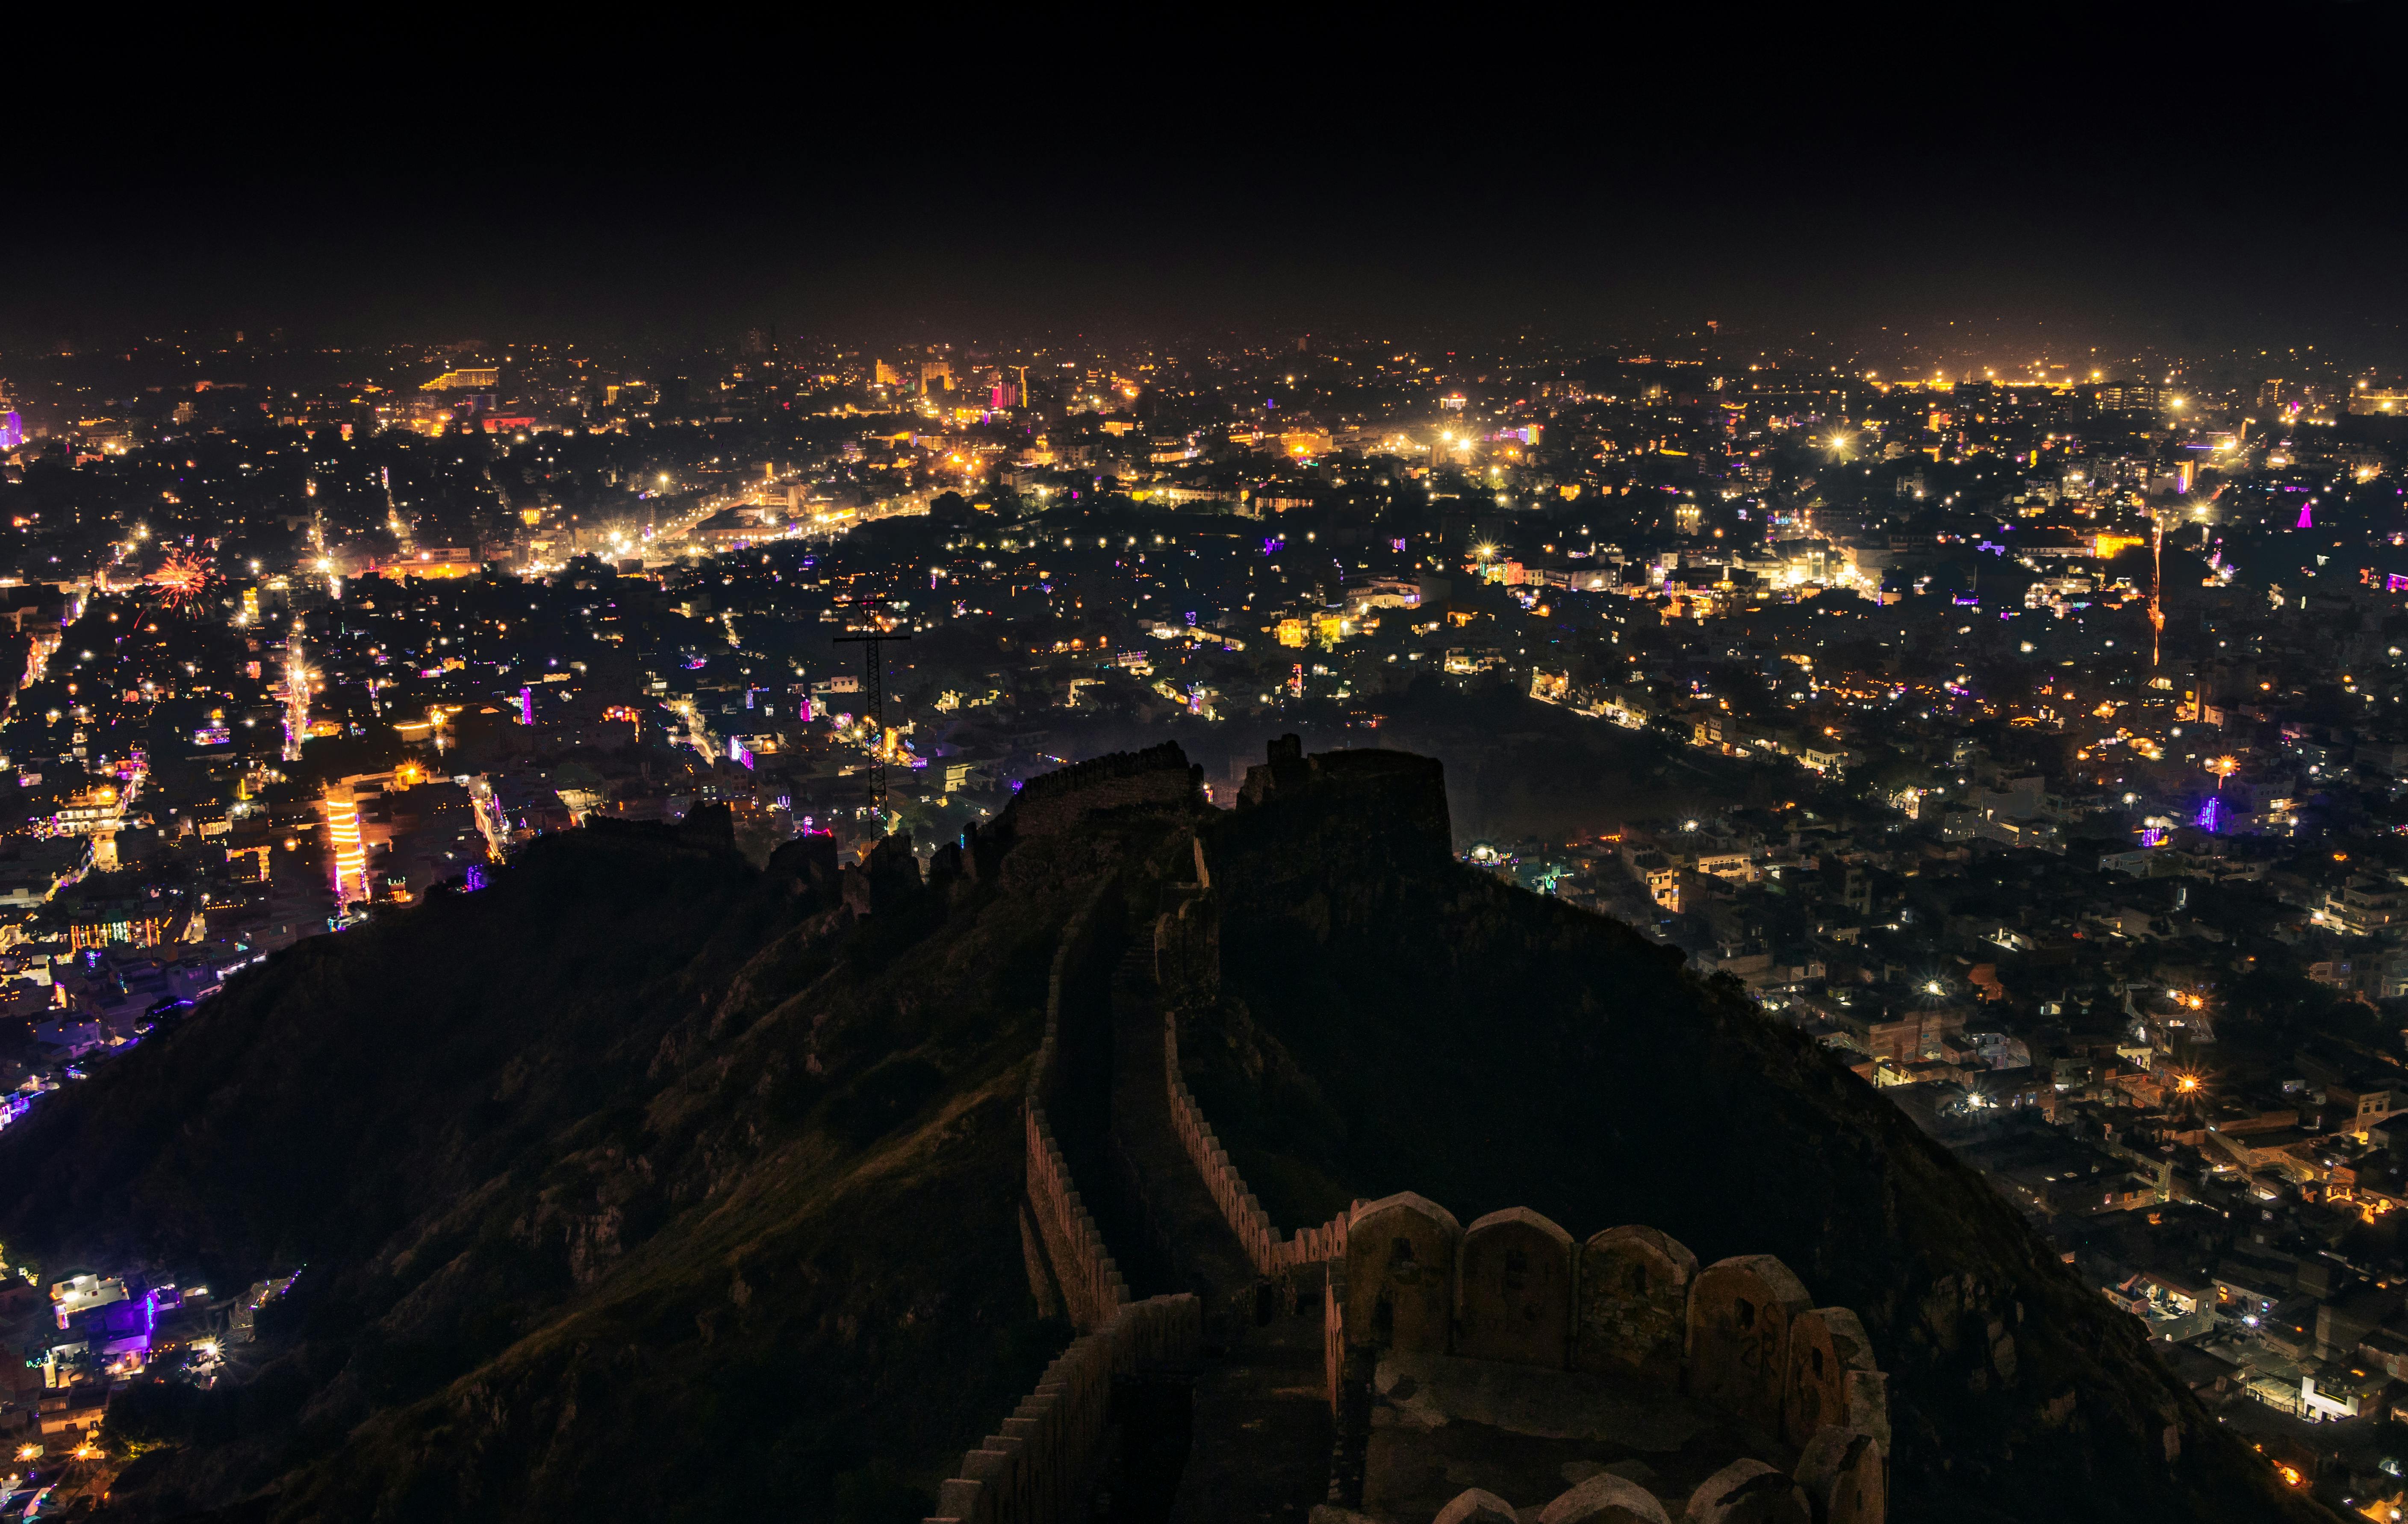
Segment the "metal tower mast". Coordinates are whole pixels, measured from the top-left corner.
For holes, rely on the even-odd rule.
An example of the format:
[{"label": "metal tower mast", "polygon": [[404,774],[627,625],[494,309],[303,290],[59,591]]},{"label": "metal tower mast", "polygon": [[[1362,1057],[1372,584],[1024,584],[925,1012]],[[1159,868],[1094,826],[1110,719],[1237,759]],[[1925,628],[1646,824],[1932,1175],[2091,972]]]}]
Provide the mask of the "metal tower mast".
[{"label": "metal tower mast", "polygon": [[862,644],[865,657],[864,694],[866,710],[873,732],[874,766],[871,771],[872,805],[882,819],[886,810],[888,793],[883,718],[883,673],[882,648],[884,642],[910,640],[910,634],[871,629],[836,637],[835,644]]}]

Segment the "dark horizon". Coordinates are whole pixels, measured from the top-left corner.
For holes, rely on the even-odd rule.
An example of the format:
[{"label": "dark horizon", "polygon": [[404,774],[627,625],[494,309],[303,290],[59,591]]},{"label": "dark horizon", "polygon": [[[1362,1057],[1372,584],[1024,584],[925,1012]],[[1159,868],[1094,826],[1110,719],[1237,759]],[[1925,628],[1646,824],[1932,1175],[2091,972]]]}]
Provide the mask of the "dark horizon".
[{"label": "dark horizon", "polygon": [[908,49],[762,37],[757,78],[738,39],[669,40],[652,61],[509,54],[532,37],[429,50],[425,39],[339,44],[280,68],[254,121],[203,94],[213,38],[129,64],[108,112],[56,112],[22,125],[16,158],[31,174],[0,246],[14,274],[0,340],[8,349],[200,329],[286,329],[329,345],[457,337],[681,345],[767,325],[853,344],[1049,332],[1103,337],[1410,333],[1483,344],[1531,334],[1572,348],[1720,325],[1778,345],[1987,331],[1967,352],[2156,354],[2317,345],[2355,364],[2397,365],[2408,352],[2408,305],[2395,278],[2408,217],[2367,153],[2389,129],[2375,71],[2398,26],[2383,7],[2336,4],[2271,22],[2025,15],[2007,37],[1921,26],[1742,26],[1739,39],[1626,36],[1595,56],[1533,34],[1456,60],[1344,55],[1338,37],[1312,38],[1288,71],[1236,46],[1182,43],[1141,65],[1066,44],[1020,63],[1025,37],[919,64]]}]

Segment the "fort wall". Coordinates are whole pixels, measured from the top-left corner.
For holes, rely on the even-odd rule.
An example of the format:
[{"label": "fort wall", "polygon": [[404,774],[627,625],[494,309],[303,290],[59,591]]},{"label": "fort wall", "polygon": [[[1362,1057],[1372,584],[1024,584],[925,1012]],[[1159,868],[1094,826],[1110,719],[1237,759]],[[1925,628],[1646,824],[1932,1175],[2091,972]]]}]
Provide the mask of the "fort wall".
[{"label": "fort wall", "polygon": [[[1181,1143],[1256,1273],[1267,1280],[1322,1271],[1325,1381],[1338,1429],[1327,1524],[1359,1518],[1374,1375],[1383,1358],[1440,1359],[1531,1385],[1607,1378],[1653,1389],[1719,1415],[1789,1462],[1786,1471],[1753,1457],[1730,1460],[1687,1499],[1686,1519],[1884,1524],[1889,1441],[1885,1382],[1853,1311],[1817,1306],[1796,1276],[1771,1255],[1740,1255],[1705,1265],[1670,1235],[1641,1225],[1614,1226],[1580,1240],[1534,1210],[1508,1207],[1464,1226],[1441,1205],[1411,1192],[1354,1204],[1328,1223],[1283,1235],[1248,1188],[1187,1088],[1180,1068],[1177,1005],[1208,1003],[1218,981],[1218,898],[1199,836],[1196,881],[1157,922],[1154,951],[1166,998],[1164,1086]],[[1135,1303],[1075,1185],[1046,1115],[1063,1097],[1062,1018],[1065,990],[1098,953],[1098,919],[1118,885],[1107,881],[1066,927],[1051,971],[1044,1033],[1025,1097],[1029,1205],[1049,1269],[1080,1337],[1054,1362],[1037,1389],[943,1486],[937,1518],[965,1524],[1054,1524],[1083,1507],[1111,1417],[1111,1379],[1150,1363],[1185,1363],[1200,1350],[1204,1311],[1193,1294]],[[1184,797],[1185,759],[1172,747],[1107,759],[1030,784],[1020,826],[1074,819],[1103,800],[1165,805]],[[1538,1511],[1545,1524],[1666,1524],[1664,1504],[1643,1488],[1610,1475],[1590,1477]],[[1272,768],[1249,783],[1253,808],[1335,776],[1275,748]],[[1448,1503],[1440,1519],[1513,1518],[1513,1506],[1475,1488]],[[1384,793],[1416,781],[1382,760],[1349,764],[1346,782]]]},{"label": "fort wall", "polygon": [[1017,840],[1059,833],[1088,814],[1133,805],[1173,806],[1202,801],[1201,767],[1191,765],[1177,742],[1169,742],[1136,752],[1116,753],[1085,761],[1025,781],[997,823]]},{"label": "fort wall", "polygon": [[[1248,814],[1275,807],[1322,817],[1329,831],[1361,827],[1368,810],[1397,841],[1446,849],[1444,790],[1434,763],[1388,752],[1303,754],[1286,736],[1250,775],[1238,815],[1195,839],[1196,879],[1155,921],[1154,958],[1166,1005],[1165,1076],[1174,1125],[1208,1189],[1259,1275],[1274,1279],[1314,1265],[1324,1269],[1325,1376],[1340,1436],[1332,1464],[1332,1504],[1361,1501],[1370,1374],[1385,1353],[1475,1361],[1484,1367],[1610,1377],[1682,1395],[1798,1458],[1788,1474],[1756,1459],[1738,1460],[1699,1488],[1687,1508],[1693,1519],[1781,1518],[1790,1507],[1825,1524],[1879,1524],[1884,1517],[1889,1430],[1885,1385],[1857,1317],[1846,1307],[1818,1307],[1794,1274],[1772,1255],[1741,1255],[1702,1266],[1686,1246],[1646,1225],[1612,1226],[1583,1240],[1529,1208],[1497,1210],[1465,1227],[1443,1206],[1411,1192],[1358,1203],[1328,1223],[1284,1236],[1246,1186],[1185,1084],[1179,1063],[1178,1007],[1208,1008],[1218,995],[1221,899],[1247,886],[1216,883],[1206,843],[1241,856]],[[1546,1519],[1662,1518],[1660,1507],[1639,1488],[1626,1498],[1607,1479],[1550,1503]],[[1447,1512],[1476,1517],[1487,1494],[1465,1493]]]},{"label": "fort wall", "polygon": [[[1464,1226],[1441,1205],[1411,1192],[1357,1204],[1328,1223],[1283,1236],[1245,1184],[1182,1079],[1176,1012],[1166,1013],[1166,1080],[1174,1123],[1205,1184],[1259,1274],[1272,1279],[1315,1265],[1324,1268],[1325,1379],[1340,1436],[1333,1461],[1333,1500],[1360,1501],[1368,1374],[1388,1351],[1613,1377],[1682,1394],[1771,1439],[1799,1459],[1789,1473],[1752,1458],[1716,1474],[1690,1506],[1701,1517],[1757,1517],[1747,1511],[1795,1489],[1805,1517],[1836,1524],[1880,1524],[1885,1517],[1888,1424],[1885,1385],[1857,1317],[1846,1307],[1817,1308],[1797,1277],[1772,1255],[1740,1255],[1706,1265],[1670,1235],[1642,1225],[1612,1226],[1581,1241],[1537,1211],[1508,1207]],[[1581,1512],[1594,1499],[1565,1494],[1564,1517],[1661,1517],[1632,1507],[1626,1515]],[[1201,899],[1180,907],[1194,917]]]},{"label": "fort wall", "polygon": [[1096,952],[1099,913],[1116,883],[1108,880],[1082,905],[1066,929],[1051,966],[1043,1033],[1024,1102],[1028,1202],[1071,1325],[1085,1333],[1107,1325],[1129,1301],[1126,1284],[1077,1187],[1048,1119],[1048,1109],[1059,1100],[1062,1082],[1061,1026],[1065,986]]},{"label": "fort wall", "polygon": [[1113,1379],[1149,1366],[1187,1364],[1197,1357],[1202,1331],[1200,1303],[1194,1295],[1182,1293],[1122,1305],[1107,1323],[1075,1340],[1049,1367],[1032,1393],[1003,1420],[999,1431],[965,1453],[957,1475],[940,1484],[937,1512],[926,1524],[1057,1524],[1083,1517],[1111,1415]]},{"label": "fort wall", "polygon": [[1064,1091],[1062,1028],[1066,990],[1098,954],[1102,917],[1118,892],[1117,879],[1107,879],[1085,900],[1065,929],[1051,964],[1043,1034],[1024,1098],[1028,1212],[1036,1224],[1044,1263],[1031,1270],[1049,1275],[1079,1335],[1049,1366],[1033,1392],[1002,1421],[999,1430],[965,1453],[957,1474],[941,1484],[932,1524],[1064,1524],[1084,1517],[1111,1422],[1113,1379],[1150,1367],[1192,1364],[1202,1344],[1202,1308],[1197,1297],[1185,1293],[1130,1302],[1125,1281],[1079,1191],[1046,1115]]},{"label": "fort wall", "polygon": [[1181,1075],[1176,1015],[1166,1015],[1165,1052],[1166,1078],[1174,1126],[1207,1188],[1259,1275],[1268,1279],[1283,1276],[1291,1270],[1333,1260],[1342,1253],[1347,1221],[1344,1213],[1326,1224],[1285,1237],[1273,1223],[1223,1148]]}]

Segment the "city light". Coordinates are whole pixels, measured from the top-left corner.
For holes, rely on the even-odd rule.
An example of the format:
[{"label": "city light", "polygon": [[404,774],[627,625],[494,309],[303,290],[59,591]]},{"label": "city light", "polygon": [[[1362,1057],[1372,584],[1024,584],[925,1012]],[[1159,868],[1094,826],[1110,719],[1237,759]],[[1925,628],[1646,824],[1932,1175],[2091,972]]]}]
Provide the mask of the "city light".
[{"label": "city light", "polygon": [[[408,1289],[362,1258],[408,1240],[393,1181],[532,1183],[559,1275],[503,1289],[514,1328],[580,1299],[725,1305],[696,1324],[688,1362],[742,1361],[746,1305],[825,1321],[844,1289],[702,1243],[695,1216],[628,1208],[662,1244],[615,1257],[609,1217],[628,1177],[745,1191],[796,1158],[828,1179],[927,1165],[1010,1182],[1059,1338],[1104,1383],[1115,1360],[1207,1373],[1319,1336],[1346,1381],[1371,1343],[1424,1344],[1519,1378],[1483,1306],[1502,1262],[1443,1216],[1550,1203],[1550,1180],[1481,1170],[1484,1118],[1612,1098],[1632,1172],[1673,1181],[1701,1259],[1783,1251],[1810,1300],[1867,1284],[1845,1261],[1858,1244],[2005,1285],[2084,1235],[2114,1250],[2029,1303],[2034,1347],[2163,1347],[2230,1431],[2380,1418],[2385,1378],[2337,1328],[2381,1299],[2408,1016],[2408,381],[2363,322],[2270,340],[2253,300],[2110,323],[2079,260],[1976,302],[1984,267],[1908,242],[1843,262],[1841,203],[1734,246],[1807,262],[1746,287],[1714,276],[1723,255],[1546,327],[1550,283],[1471,265],[1521,258],[1554,222],[1545,198],[1590,182],[1525,169],[1544,135],[1472,135],[1519,211],[1468,221],[1461,181],[1399,181],[1402,237],[1443,280],[1371,272],[1325,318],[1284,273],[1166,293],[1162,334],[1090,271],[1150,247],[1103,203],[1074,221],[1084,254],[1030,246],[1042,217],[981,221],[955,186],[992,158],[1025,169],[1028,133],[933,112],[961,140],[948,169],[855,173],[906,186],[925,235],[871,217],[797,226],[795,281],[672,269],[620,321],[580,240],[744,239],[780,197],[615,197],[617,221],[557,243],[551,302],[488,301],[475,241],[426,235],[454,292],[416,314],[333,258],[273,340],[169,313],[133,335],[72,292],[58,339],[11,348],[0,380],[0,770],[16,791],[0,912],[0,1128],[72,1181],[166,1147],[225,1198],[230,1262],[280,1277],[306,1251],[372,1302]],[[26,1238],[54,1261],[12,1303],[72,1431],[26,1446],[98,1500],[143,1415],[117,1407],[295,1368],[323,1320],[167,1285],[155,1191],[36,1189]],[[2005,1439],[2056,1432],[2069,1465],[2143,1512],[2180,1512],[2122,1439],[2066,1417],[2060,1383],[1990,1374],[1982,1403],[1884,1415],[1877,1372],[1852,1374],[1842,1428],[1969,1460],[1933,1507],[2044,1517],[2046,1488],[2000,1461]],[[1226,1158],[1205,1119],[1280,1036],[1268,1096],[1383,1106],[1430,1135],[1428,1157],[1464,1165],[1326,1190],[1279,1127]],[[1353,1286],[1355,1307],[1322,1330],[1195,1320],[1139,1281],[1234,1232],[1233,1285]],[[860,1391],[953,1378],[980,1299],[947,1301],[921,1339],[859,1338],[829,1357],[893,1364]],[[1254,178],[1317,164],[1329,206],[1397,198],[1374,174],[1278,121],[1233,161]],[[1652,1372],[1706,1403],[1730,1281],[1695,1325],[1631,1332]],[[1831,1414],[1756,1437],[1727,1421],[1676,1459],[1682,1488],[1759,1452],[1781,1467]],[[1082,1175],[1119,1144],[1182,1208],[1137,1224]],[[912,1414],[884,1395],[850,1466],[935,1483],[925,1446],[888,1456]],[[1878,1153],[1816,1139],[1906,1137],[1985,1167],[1881,1185]],[[1747,1238],[1787,1192],[1842,1204],[1813,1246]],[[1592,1289],[1599,1240],[1619,1215],[1526,1236]],[[315,1401],[372,1426],[424,1384],[377,1382]],[[1324,216],[1216,221],[1231,237],[1307,250]],[[553,203],[521,160],[559,132],[471,155],[487,181],[497,152],[527,206]],[[581,1122],[557,1109],[588,1059],[610,1065],[609,1105]],[[860,1274],[891,1278],[918,1239],[868,1222]],[[517,1249],[462,1216],[472,1293]],[[304,1156],[326,1177],[294,1201],[234,1199]],[[1105,1030],[1133,1011],[1176,1019],[1131,1064]],[[2189,246],[2222,248],[2253,215],[2210,196]],[[1213,1476],[1251,1462],[1254,1439],[1197,1424]],[[1898,195],[1921,182],[1896,154],[1842,159]],[[1560,1128],[1504,1141],[1541,1164],[1580,1163]],[[1781,140],[1750,150],[1742,182],[1817,160]],[[1887,1304],[1857,1307],[1872,1349],[1905,1350]],[[1546,1512],[1556,1461],[1536,1456],[1519,1512]],[[1087,1079],[1149,1105],[1081,1115]],[[176,1466],[234,1475],[197,1431]],[[1566,1301],[1557,1366],[1595,1320]],[[362,1216],[363,1232],[312,1232],[311,1213]],[[1130,181],[1168,205],[1196,176]],[[1048,1439],[1066,1477],[1109,1474]],[[1691,316],[1724,285],[1750,308]]]},{"label": "city light", "polygon": [[348,794],[328,793],[323,806],[334,853],[333,876],[337,904],[352,898],[368,898],[365,883],[366,858],[361,833],[357,805]]}]

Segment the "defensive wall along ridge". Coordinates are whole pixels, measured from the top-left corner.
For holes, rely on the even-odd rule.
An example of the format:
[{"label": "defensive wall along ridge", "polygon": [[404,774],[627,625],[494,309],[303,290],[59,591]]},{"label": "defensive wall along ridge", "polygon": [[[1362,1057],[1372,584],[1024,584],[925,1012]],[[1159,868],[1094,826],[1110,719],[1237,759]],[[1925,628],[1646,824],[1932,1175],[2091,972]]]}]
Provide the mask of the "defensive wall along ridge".
[{"label": "defensive wall along ridge", "polygon": [[[1058,1295],[1060,1309],[1079,1334],[995,1433],[965,1454],[957,1474],[941,1484],[934,1524],[1051,1524],[1082,1516],[1097,1473],[1110,1424],[1113,1378],[1145,1368],[1192,1365],[1203,1340],[1201,1303],[1190,1293],[1135,1301],[1080,1189],[1048,1117],[1064,1095],[1064,1010],[1066,991],[1098,958],[1104,914],[1117,913],[1120,883],[1109,877],[1089,893],[1062,933],[1050,967],[1042,1036],[1023,1101],[1027,1185],[1020,1220],[1031,1284],[1042,1304]],[[1179,806],[1198,797],[1200,775],[1175,744],[1096,759],[1027,781],[995,827],[971,836],[968,854],[982,872],[1014,841],[1060,833],[1092,811],[1126,806]]]},{"label": "defensive wall along ridge", "polygon": [[1107,1324],[1129,1300],[1125,1282],[1078,1189],[1047,1117],[1062,1091],[1062,1016],[1066,985],[1096,953],[1098,936],[1097,918],[1118,884],[1108,879],[1082,904],[1066,929],[1051,964],[1043,1032],[1036,1061],[1024,1097],[1024,1127],[1026,1143],[1028,1204],[1070,1322],[1082,1332],[1092,1332]]},{"label": "defensive wall along ridge", "polygon": [[[1825,1524],[1878,1524],[1885,1516],[1889,1430],[1885,1384],[1858,1316],[1845,1307],[1818,1307],[1794,1274],[1772,1255],[1741,1255],[1702,1266],[1687,1246],[1647,1225],[1614,1225],[1580,1240],[1541,1214],[1520,1206],[1489,1213],[1464,1228],[1446,1208],[1412,1192],[1355,1204],[1329,1222],[1283,1235],[1248,1188],[1185,1084],[1179,1060],[1180,1011],[1209,1009],[1219,988],[1217,896],[1203,835],[1194,839],[1195,882],[1175,887],[1154,926],[1157,980],[1166,996],[1165,1077],[1175,1124],[1189,1156],[1260,1275],[1272,1280],[1319,1266],[1324,1283],[1326,1373],[1339,1435],[1330,1492],[1333,1517],[1363,1500],[1369,1417],[1383,1368],[1439,1360],[1528,1371],[1588,1374],[1672,1392],[1723,1414],[1792,1458],[1787,1473],[1755,1458],[1734,1460],[1690,1496],[1684,1517],[1701,1521],[1793,1518]],[[1545,1521],[1665,1519],[1659,1501],[1620,1477],[1592,1476],[1547,1506]],[[1474,1488],[1443,1510],[1444,1519],[1470,1519],[1499,1501]]]},{"label": "defensive wall along ridge", "polygon": [[[1772,1255],[1736,1256],[1702,1267],[1688,1247],[1650,1226],[1612,1226],[1580,1241],[1542,1215],[1520,1206],[1489,1213],[1465,1227],[1444,1207],[1411,1192],[1358,1203],[1328,1223],[1283,1237],[1230,1161],[1178,1073],[1177,1018],[1170,1015],[1168,1065],[1173,1109],[1196,1165],[1266,1279],[1317,1266],[1325,1273],[1324,1334],[1329,1398],[1340,1423],[1331,1503],[1360,1503],[1369,1384],[1378,1380],[1380,1361],[1424,1357],[1612,1376],[1685,1395],[1781,1441],[1798,1456],[1789,1473],[1752,1459],[1734,1461],[1694,1496],[1686,1517],[1703,1521],[1792,1517],[1825,1524],[1879,1524],[1885,1517],[1888,1424],[1885,1385],[1857,1316],[1846,1307],[1817,1307],[1797,1277]],[[1609,1475],[1582,1483],[1547,1522],[1667,1517],[1645,1490]]]},{"label": "defensive wall along ridge", "polygon": [[[1285,1235],[1270,1221],[1204,1118],[1179,1068],[1179,1005],[1194,1008],[1218,986],[1216,894],[1200,838],[1194,884],[1173,886],[1155,927],[1155,962],[1167,1003],[1164,1083],[1180,1139],[1216,1204],[1265,1282],[1320,1279],[1326,1389],[1338,1433],[1322,1524],[1362,1519],[1374,1411],[1408,1389],[1398,1373],[1418,1374],[1426,1410],[1434,1391],[1478,1392],[1488,1408],[1580,1398],[1609,1387],[1709,1413],[1783,1465],[1743,1454],[1690,1491],[1681,1517],[1697,1524],[1882,1524],[1886,1513],[1886,1388],[1858,1317],[1847,1308],[1817,1306],[1795,1275],[1771,1255],[1741,1255],[1702,1266],[1687,1247],[1649,1226],[1612,1226],[1583,1240],[1526,1207],[1491,1212],[1464,1227],[1444,1206],[1411,1192],[1355,1204],[1327,1223]],[[1047,1119],[1062,1090],[1064,991],[1098,958],[1100,917],[1119,911],[1121,884],[1099,884],[1065,929],[1051,968],[1044,1031],[1024,1103],[1028,1181],[1022,1222],[1034,1283],[1055,1289],[1078,1335],[1023,1402],[941,1487],[935,1524],[1049,1524],[1077,1517],[1091,1493],[1111,1417],[1112,1378],[1148,1368],[1191,1366],[1203,1346],[1203,1307],[1192,1293],[1132,1301]],[[1541,1524],[1670,1524],[1664,1500],[1636,1481],[1604,1470],[1545,1503]],[[1090,765],[1082,782],[1140,804],[1191,797],[1192,775],[1174,747]],[[1431,1511],[1441,1524],[1507,1524],[1514,1505],[1475,1487]],[[1047,779],[1045,823],[1082,812]]]},{"label": "defensive wall along ridge", "polygon": [[1050,1524],[1082,1517],[1109,1431],[1113,1379],[1150,1367],[1192,1364],[1202,1340],[1202,1306],[1192,1293],[1130,1301],[1126,1285],[1075,1184],[1046,1115],[1060,1094],[1062,1010],[1066,988],[1098,949],[1098,918],[1119,890],[1117,880],[1107,880],[1084,902],[1064,932],[1051,966],[1043,1033],[1023,1104],[1028,1181],[1021,1222],[1034,1286],[1059,1289],[1063,1310],[1080,1335],[1050,1364],[1035,1389],[980,1446],[966,1452],[957,1474],[940,1485],[935,1524]]}]

